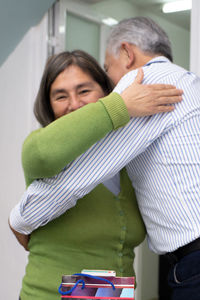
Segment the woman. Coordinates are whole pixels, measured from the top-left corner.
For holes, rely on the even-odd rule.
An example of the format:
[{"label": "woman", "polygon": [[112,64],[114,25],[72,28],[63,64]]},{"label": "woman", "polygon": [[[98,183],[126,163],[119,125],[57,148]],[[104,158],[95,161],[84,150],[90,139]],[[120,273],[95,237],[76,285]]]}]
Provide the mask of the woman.
[{"label": "woman", "polygon": [[[36,299],[47,300],[60,299],[57,290],[63,274],[72,274],[85,268],[90,269],[110,269],[115,270],[118,276],[130,276],[135,275],[132,266],[134,257],[133,248],[143,241],[145,234],[145,228],[138,209],[133,189],[125,170],[121,170],[120,175],[120,190],[116,183],[119,179],[117,175],[112,181],[101,184],[77,203],[75,207],[67,211],[60,217],[52,221],[43,219],[39,226],[49,223],[32,232],[28,246],[30,253],[20,296],[21,300]],[[119,94],[114,93],[96,103],[85,106],[84,105],[93,102],[111,92],[112,86],[108,78],[92,57],[81,51],[75,51],[71,53],[65,52],[50,58],[45,69],[35,105],[35,114],[42,126],[47,126],[34,132],[27,138],[23,147],[23,164],[27,185],[31,183],[34,179],[53,176],[58,173],[69,163],[110,131],[126,124],[129,120],[128,113],[125,118],[120,116],[120,111],[127,110]],[[126,103],[127,97],[127,91],[124,95]],[[29,210],[28,205],[23,211]],[[144,114],[143,108],[140,113]]]}]

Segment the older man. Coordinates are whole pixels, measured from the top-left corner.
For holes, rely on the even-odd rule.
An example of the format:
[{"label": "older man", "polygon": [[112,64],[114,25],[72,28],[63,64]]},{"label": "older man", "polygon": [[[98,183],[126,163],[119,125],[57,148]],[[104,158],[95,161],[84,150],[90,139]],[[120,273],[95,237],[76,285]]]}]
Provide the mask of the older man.
[{"label": "older man", "polygon": [[[63,206],[54,212],[55,216],[59,215],[59,210],[68,209],[74,205],[78,199],[89,192],[99,183],[113,176],[122,168],[126,166],[130,178],[135,189],[140,210],[147,229],[149,246],[151,250],[159,254],[167,254],[174,258],[174,265],[170,275],[170,283],[173,288],[173,300],[185,299],[200,300],[200,279],[199,275],[200,267],[200,178],[200,79],[195,75],[172,63],[172,55],[169,41],[164,31],[150,19],[139,17],[122,21],[114,27],[109,37],[106,54],[105,67],[108,74],[117,85],[114,91],[120,93],[132,82],[137,73],[136,68],[143,67],[144,73],[144,83],[166,83],[175,85],[184,91],[183,101],[177,104],[175,111],[165,114],[159,114],[150,117],[134,118],[123,128],[109,134],[102,140],[98,142],[71,164],[59,175],[59,183],[55,177],[56,186],[60,187],[59,200]],[[39,194],[42,198],[47,192],[53,200],[58,189],[49,188],[53,180],[45,179],[40,192],[37,184],[37,197],[34,196],[34,186],[28,189],[26,194],[32,201],[35,208],[35,201],[39,201]],[[24,216],[24,230],[20,227],[21,232],[28,233],[40,225],[30,225]],[[11,224],[17,231],[19,223],[12,216]],[[42,218],[38,213],[38,224],[42,223]],[[52,219],[52,212],[49,212],[49,220]],[[48,219],[47,214],[44,221]],[[16,211],[13,216],[17,216]]]}]

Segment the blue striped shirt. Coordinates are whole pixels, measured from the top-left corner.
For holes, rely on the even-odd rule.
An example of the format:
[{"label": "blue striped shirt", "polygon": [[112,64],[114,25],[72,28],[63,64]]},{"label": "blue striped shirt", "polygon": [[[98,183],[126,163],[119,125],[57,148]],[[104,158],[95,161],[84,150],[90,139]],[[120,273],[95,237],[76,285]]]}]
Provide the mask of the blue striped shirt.
[{"label": "blue striped shirt", "polygon": [[[68,209],[76,204],[77,199],[81,198],[88,193],[98,184],[114,176],[121,168],[126,167],[136,193],[140,210],[147,228],[149,248],[159,254],[170,252],[200,236],[200,79],[195,75],[172,63],[166,57],[156,57],[143,67],[144,73],[144,84],[158,83],[173,84],[184,91],[183,99],[181,103],[176,104],[176,108],[173,112],[158,114],[150,117],[134,118],[123,128],[109,134],[94,145],[86,152],[64,168],[62,172],[53,178],[38,180],[32,183],[23,196],[22,201],[12,210],[10,218],[11,224],[17,231],[28,233],[63,213]],[[131,71],[120,80],[114,91],[120,93],[134,80],[138,71]]]}]

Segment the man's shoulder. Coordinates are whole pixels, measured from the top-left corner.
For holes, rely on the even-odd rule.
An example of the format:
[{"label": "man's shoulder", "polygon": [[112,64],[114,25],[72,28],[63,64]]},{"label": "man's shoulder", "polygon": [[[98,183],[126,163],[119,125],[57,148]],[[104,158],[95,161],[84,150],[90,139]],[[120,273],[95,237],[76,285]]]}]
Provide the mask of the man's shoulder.
[{"label": "man's shoulder", "polygon": [[[157,57],[150,61],[145,65],[141,68],[143,68],[144,76],[143,83],[146,84],[160,83],[173,84],[177,81],[179,77],[183,75],[184,73],[188,73],[188,71],[182,67],[175,64],[169,61],[167,58],[161,59],[163,57]],[[130,71],[123,76],[115,87],[114,92],[120,93],[133,82],[137,74],[138,70],[139,69],[135,69]]]},{"label": "man's shoulder", "polygon": [[168,60],[166,61],[158,61],[154,63],[148,65],[148,64],[143,67],[144,74],[144,78],[143,83],[148,84],[158,83],[169,84],[175,84],[180,78],[181,77],[188,72],[187,70],[182,67],[175,64]]},{"label": "man's shoulder", "polygon": [[117,84],[113,91],[114,92],[120,93],[119,94],[133,82],[137,74],[138,70],[137,68],[136,70],[132,70],[124,75]]}]

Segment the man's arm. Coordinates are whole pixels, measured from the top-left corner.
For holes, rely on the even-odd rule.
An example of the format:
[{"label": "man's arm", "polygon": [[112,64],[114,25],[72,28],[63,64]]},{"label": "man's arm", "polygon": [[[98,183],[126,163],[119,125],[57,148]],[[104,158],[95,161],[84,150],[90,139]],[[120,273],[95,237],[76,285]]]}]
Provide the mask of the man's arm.
[{"label": "man's arm", "polygon": [[[77,199],[82,197],[89,192],[98,184],[111,177],[115,174],[135,157],[145,150],[154,140],[170,127],[172,123],[172,119],[170,114],[159,114],[152,117],[136,118],[132,119],[125,127],[109,134],[103,139],[94,145],[85,153],[78,158],[59,174],[53,178],[35,181],[27,190],[24,195],[19,209],[11,213],[11,225],[20,232],[28,234],[38,227],[43,225],[62,214],[68,209],[76,204]],[[132,78],[126,76],[124,84],[122,81],[116,91],[121,93]],[[17,216],[17,220],[13,218],[13,214]],[[132,72],[129,76],[133,76]]]},{"label": "man's arm", "polygon": [[18,232],[12,228],[9,221],[8,220],[9,226],[10,228],[13,233],[18,241],[24,248],[27,252],[28,250],[28,244],[30,236],[28,235],[22,234]]},{"label": "man's arm", "polygon": [[123,101],[118,93],[112,93],[96,103],[89,104],[81,108],[76,111],[64,116],[53,122],[44,128],[40,128],[29,135],[25,140],[22,151],[22,160],[27,186],[35,179],[54,176],[60,172],[66,165],[75,159],[108,133],[127,124],[129,120],[129,116],[141,116],[154,114],[160,112],[165,112],[173,110],[173,106],[167,105],[179,101],[180,93],[173,87],[169,85],[141,85],[143,78],[143,73],[140,69],[135,80],[129,88],[122,93]]}]

